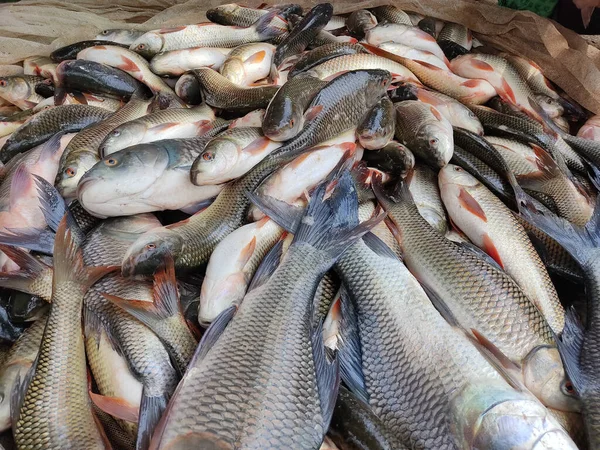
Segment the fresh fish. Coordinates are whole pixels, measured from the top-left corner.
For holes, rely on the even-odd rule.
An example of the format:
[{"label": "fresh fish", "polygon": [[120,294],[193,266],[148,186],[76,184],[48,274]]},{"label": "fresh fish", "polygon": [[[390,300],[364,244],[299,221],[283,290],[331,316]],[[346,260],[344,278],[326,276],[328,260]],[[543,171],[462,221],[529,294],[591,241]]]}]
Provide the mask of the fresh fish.
[{"label": "fresh fish", "polygon": [[[346,25],[346,18],[340,15],[332,15],[328,22],[327,23],[324,28],[325,31],[329,31],[338,30],[345,27]],[[305,15],[308,14],[307,12]]]},{"label": "fresh fish", "polygon": [[56,180],[56,187],[64,198],[73,198],[76,194],[77,184],[86,172],[99,160],[98,147],[104,139],[113,129],[122,124],[142,116],[147,112],[150,101],[132,97],[130,101],[121,109],[108,118],[90,126],[76,135],[66,148],[61,158],[59,170]]},{"label": "fresh fish", "polygon": [[317,47],[303,54],[294,65],[290,71],[288,78],[290,79],[301,73],[309,70],[331,59],[346,55],[351,55],[359,53],[368,53],[362,45],[345,43],[332,43]]},{"label": "fresh fish", "polygon": [[189,208],[216,196],[224,187],[219,185],[195,186],[190,181],[189,168],[197,155],[201,152],[209,138],[201,137],[188,139],[168,139],[134,146],[106,156],[85,172],[77,187],[77,197],[84,208],[97,217],[121,216],[168,209],[178,209]]},{"label": "fresh fish", "polygon": [[[80,94],[75,92],[72,94],[68,93],[61,99],[53,98],[46,99],[46,101],[52,101],[56,107],[58,99],[60,105],[78,104],[82,104],[99,107],[107,110],[113,112],[121,108],[124,104],[123,100],[107,97],[101,97],[86,93]],[[37,108],[43,105],[44,102],[40,102],[36,107]]]},{"label": "fresh fish", "polygon": [[346,55],[331,59],[305,72],[307,74],[322,80],[329,80],[344,72],[355,70],[380,69],[389,71],[392,75],[394,81],[405,81],[420,84],[416,76],[408,69],[402,65],[385,58],[367,53],[368,54],[362,54]]},{"label": "fresh fish", "polygon": [[255,127],[236,127],[223,132],[211,140],[197,156],[191,167],[190,175],[192,183],[198,186],[224,183],[244,175],[277,148],[281,147],[282,143],[273,141],[263,135],[261,128]]},{"label": "fresh fish", "polygon": [[534,97],[536,102],[542,109],[550,119],[556,119],[561,117],[564,113],[564,109],[562,105],[556,100],[551,97],[547,96],[543,94],[535,94]]},{"label": "fresh fish", "polygon": [[357,129],[358,140],[362,147],[369,150],[381,149],[387,145],[394,136],[395,126],[395,113],[394,104],[386,95],[380,99],[373,107],[369,113],[365,117]]},{"label": "fresh fish", "polygon": [[309,11],[304,16],[300,22],[292,28],[290,32],[277,47],[274,54],[272,63],[275,68],[279,69],[284,60],[289,57],[297,54],[303,52],[306,48],[316,36],[318,32],[322,30],[331,18],[333,11],[333,6],[329,3],[322,3],[315,6]]},{"label": "fresh fish", "polygon": [[94,417],[88,391],[87,371],[82,328],[82,308],[84,295],[91,285],[115,268],[101,266],[89,267],[84,265],[81,251],[74,240],[64,218],[58,228],[55,245],[52,305],[44,332],[39,353],[29,383],[22,387],[22,404],[16,418],[14,434],[17,445],[24,448],[59,448],[83,446],[90,449],[94,448],[103,449],[109,447]]},{"label": "fresh fish", "polygon": [[[237,85],[244,86],[251,86],[257,81],[266,77],[269,75],[275,49],[273,45],[266,43],[252,43],[243,45],[237,47],[228,54],[220,69],[220,73],[231,82]],[[216,69],[215,67],[210,67]]]},{"label": "fresh fish", "polygon": [[425,17],[419,21],[417,25],[420,29],[426,32],[433,37],[437,39],[437,37],[442,28],[443,28],[444,22],[436,19],[432,17]]},{"label": "fresh fish", "polygon": [[[317,190],[303,219],[304,225],[300,225],[294,240],[281,264],[265,283],[248,294],[225,329],[214,327],[220,337],[201,349],[178,388],[161,429],[153,439],[153,448],[167,448],[173,445],[202,448],[217,445],[232,447],[239,444],[254,447],[272,446],[277,448],[314,449],[319,447],[325,436],[333,410],[338,384],[337,366],[328,362],[319,330],[311,327],[311,316],[314,295],[320,279],[353,240],[368,230],[369,224],[350,229],[347,222],[348,213],[359,206],[348,174],[340,178],[331,196],[324,201],[325,184]],[[221,387],[233,382],[240,401],[221,400]],[[288,426],[282,428],[275,416],[290,410],[290,405],[296,405]],[[213,420],[205,413],[220,410]],[[296,380],[292,383],[281,383],[282,380]],[[257,405],[249,410],[243,405]],[[276,415],[264,414],[268,409]],[[225,315],[220,318],[219,324],[223,323]]]},{"label": "fresh fish", "polygon": [[373,46],[378,46],[383,43],[388,42],[395,42],[403,44],[419,50],[431,52],[440,59],[444,61],[446,57],[434,38],[429,34],[415,27],[408,25],[389,23],[381,24],[367,31],[366,36],[366,42]]},{"label": "fresh fish", "polygon": [[463,25],[450,22],[446,22],[437,38],[437,41],[440,47],[444,52],[448,59],[452,59],[458,56],[468,53],[472,47],[472,34],[470,30]]},{"label": "fresh fish", "polygon": [[255,23],[258,19],[267,14],[271,11],[275,10],[280,17],[286,19],[289,14],[302,14],[302,8],[296,4],[290,4],[274,5],[266,9],[258,9],[241,6],[235,3],[216,6],[218,7],[207,10],[206,15],[207,19],[215,23],[222,25],[231,25],[241,27],[248,27]]},{"label": "fresh fish", "polygon": [[554,117],[553,121],[556,125],[566,133],[570,133],[570,124],[568,120],[565,116],[560,116],[555,118]]},{"label": "fresh fish", "polygon": [[578,137],[595,141],[600,141],[600,116],[596,115],[589,118],[579,130],[577,133],[577,137]]},{"label": "fresh fish", "polygon": [[396,179],[399,177],[404,179],[408,173],[412,170],[415,165],[415,158],[411,151],[405,146],[397,142],[393,141],[380,149],[371,151],[367,151],[363,153],[363,159],[369,167],[373,167],[391,175]]},{"label": "fresh fish", "polygon": [[265,109],[258,109],[253,111],[252,111],[245,115],[231,121],[228,127],[229,129],[233,128],[242,127],[262,127],[263,121],[265,114]]},{"label": "fresh fish", "polygon": [[[314,98],[308,111],[308,120],[300,134],[280,148],[239,180],[225,187],[214,202],[205,210],[189,219],[152,232],[142,237],[130,247],[122,265],[122,272],[126,276],[142,273],[152,273],[166,254],[171,254],[175,260],[175,267],[180,270],[185,269],[190,270],[207,262],[213,249],[220,241],[243,223],[249,203],[245,193],[254,191],[263,180],[278,167],[290,161],[308,148],[356,127],[364,115],[386,91],[391,79],[388,72],[380,70],[366,70],[346,73],[328,83]],[[351,98],[346,94],[353,91]]]},{"label": "fresh fish", "polygon": [[203,134],[215,119],[212,109],[204,104],[194,108],[171,108],[153,113],[125,123],[114,128],[104,139],[99,147],[99,155],[103,157],[115,152],[134,145],[165,139],[180,138],[189,138]]},{"label": "fresh fish", "polygon": [[543,75],[542,70],[536,63],[520,56],[505,54],[501,54],[516,70],[521,77],[529,86],[534,93],[545,95],[556,100],[561,98],[547,78]]},{"label": "fresh fish", "polygon": [[31,108],[44,99],[35,92],[35,85],[44,80],[42,77],[31,75],[14,75],[16,76],[0,77],[0,97],[19,107],[20,109],[25,110]]},{"label": "fresh fish", "polygon": [[24,74],[24,70],[22,66],[18,65],[1,65],[0,68],[0,76],[2,77],[9,76],[22,75]]},{"label": "fresh fish", "polygon": [[415,74],[420,81],[426,86],[449,96],[463,103],[472,104],[481,104],[486,102],[497,95],[496,91],[490,83],[484,80],[463,78],[450,71],[444,70],[429,63],[422,61],[414,61],[408,58],[403,57],[372,46],[364,44],[368,50],[377,55],[382,56],[402,64]]},{"label": "fresh fish", "polygon": [[[499,448],[505,445],[531,448],[549,439],[565,448],[576,448],[568,435],[540,403],[528,394],[512,388],[461,331],[448,324],[432,304],[420,284],[391,251],[379,240],[370,235],[349,248],[338,262],[336,268],[356,309],[359,338],[347,344],[359,355],[355,361],[344,361],[344,352],[340,351],[342,367],[347,364],[351,369],[350,385],[372,409],[399,443],[392,443],[391,448],[402,448],[403,442],[413,448]],[[497,426],[506,419],[513,425],[507,428]],[[363,276],[366,269],[371,276]],[[397,386],[388,391],[386,386]],[[519,429],[517,438],[513,429]]]},{"label": "fresh fish", "polygon": [[551,197],[561,215],[574,223],[583,226],[592,216],[593,208],[588,199],[578,188],[561,170],[557,164],[547,152],[534,144],[527,145],[507,139],[489,136],[487,140],[501,153],[522,187],[545,194]]},{"label": "fresh fish", "polygon": [[155,30],[147,32],[130,45],[130,49],[146,57],[151,57],[160,52],[198,47],[219,47],[232,48],[247,43],[267,40],[287,32],[287,23],[276,15],[277,11],[272,11],[259,18],[253,25],[244,28],[226,26],[209,23],[205,23]]},{"label": "fresh fish", "polygon": [[150,68],[156,75],[174,77],[179,76],[190,70],[205,67],[219,70],[226,59],[231,50],[227,48],[211,48],[202,47],[198,48],[194,48],[170,51],[156,54],[150,61]]},{"label": "fresh fish", "polygon": [[222,75],[212,69],[206,68],[192,70],[199,82],[202,97],[207,104],[216,108],[232,111],[244,111],[262,108],[266,108],[268,104],[280,87],[274,86],[265,86],[253,88],[248,88],[237,86]]},{"label": "fresh fish", "polygon": [[173,90],[159,77],[152,72],[148,63],[144,58],[128,49],[118,46],[102,45],[86,48],[78,53],[77,58],[92,61],[110,66],[121,70],[127,73],[150,88],[152,92],[162,97],[167,104],[172,103],[180,106],[184,106],[183,102],[179,99]]},{"label": "fresh fish", "polygon": [[27,328],[24,332],[11,347],[6,358],[3,362],[0,372],[0,433],[8,430],[11,426],[11,417],[10,404],[11,394],[18,380],[23,380],[31,366],[34,362],[39,351],[40,345],[46,324],[47,317],[45,316],[35,321],[29,328]]},{"label": "fresh fish", "polygon": [[83,50],[90,47],[103,45],[119,46],[125,48],[129,47],[122,43],[110,42],[106,39],[98,39],[94,40],[90,40],[78,42],[65,46],[53,51],[50,55],[50,59],[55,62],[60,62],[70,60],[74,60],[78,58],[78,54]]},{"label": "fresh fish", "polygon": [[448,165],[440,171],[439,182],[442,199],[452,221],[474,243],[494,259],[517,283],[544,316],[556,335],[563,331],[565,313],[548,273],[530,241],[525,231],[514,217],[511,211],[476,179],[458,166]]},{"label": "fresh fish", "polygon": [[224,311],[232,306],[239,307],[254,274],[264,257],[280,238],[283,231],[275,222],[266,217],[257,222],[242,226],[229,235],[215,248],[208,263],[200,295],[198,314],[198,320],[201,325],[208,325]]},{"label": "fresh fish", "polygon": [[376,18],[372,13],[367,10],[361,9],[363,10],[357,10],[351,13],[346,20],[346,26],[349,33],[353,36],[358,39],[364,39],[366,31],[376,26],[378,22]]},{"label": "fresh fish", "polygon": [[174,88],[177,95],[179,97],[188,105],[198,105],[202,103],[202,98],[200,90],[200,85],[195,75],[191,72],[187,72],[180,76]]},{"label": "fresh fish", "polygon": [[407,181],[410,193],[417,208],[420,214],[432,228],[444,235],[448,229],[448,223],[445,211],[437,181],[436,173],[428,167],[417,163]]},{"label": "fresh fish", "polygon": [[130,29],[106,29],[99,33],[95,38],[96,40],[107,41],[125,45],[129,46],[137,39],[144,34],[144,32]]},{"label": "fresh fish", "polygon": [[107,65],[85,60],[74,60],[70,61],[65,61],[59,64],[56,70],[59,85],[66,88],[78,91],[89,91],[97,94],[124,99],[130,98],[136,90],[142,88],[143,84],[122,70],[116,69]]},{"label": "fresh fish", "polygon": [[385,42],[377,46],[381,49],[390,53],[407,58],[414,61],[421,61],[446,71],[450,71],[449,62],[440,58],[429,51],[425,51],[413,48],[406,45],[395,42]]},{"label": "fresh fish", "polygon": [[453,140],[452,125],[435,107],[421,102],[412,100],[407,101],[396,104],[396,120],[395,135],[397,140],[407,146],[414,154],[435,167],[443,167],[451,159],[454,145]]},{"label": "fresh fish", "polygon": [[547,406],[563,410],[578,410],[579,404],[565,388],[566,382],[559,354],[555,347],[553,334],[544,317],[513,280],[500,269],[466,249],[448,240],[430,227],[420,215],[406,188],[402,187],[400,193],[388,198],[378,188],[376,193],[381,204],[388,213],[388,225],[398,238],[403,251],[405,264],[426,289],[431,300],[449,321],[466,330],[474,330],[478,340],[503,355],[505,362],[514,361],[514,368],[505,367],[522,381],[529,390]]},{"label": "fresh fish", "polygon": [[370,8],[370,10],[376,17],[380,22],[386,22],[394,24],[401,24],[410,26],[413,25],[410,17],[407,13],[400,9],[392,5],[386,5],[380,6],[374,8]]},{"label": "fresh fish", "polygon": [[304,125],[304,112],[315,96],[327,83],[309,75],[303,74],[300,76],[294,77],[283,85],[277,92],[268,105],[266,111],[262,126],[263,131],[268,138],[277,141],[286,141],[293,138],[300,132]]},{"label": "fresh fish", "polygon": [[19,128],[25,123],[32,117],[32,111],[28,110],[24,111],[20,111],[9,116],[4,119],[0,120],[0,137],[6,136],[11,134]]}]

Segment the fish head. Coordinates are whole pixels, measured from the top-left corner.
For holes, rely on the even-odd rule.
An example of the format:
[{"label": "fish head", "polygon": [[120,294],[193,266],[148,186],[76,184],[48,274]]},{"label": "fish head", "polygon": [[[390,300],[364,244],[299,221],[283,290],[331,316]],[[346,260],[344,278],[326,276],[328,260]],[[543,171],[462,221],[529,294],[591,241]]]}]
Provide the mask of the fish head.
[{"label": "fish head", "polygon": [[460,188],[480,186],[480,182],[468,172],[459,166],[453,164],[449,164],[439,170],[438,179],[440,191],[442,192],[446,189],[451,189],[456,186]]},{"label": "fish head", "polygon": [[141,36],[131,44],[130,49],[135,52],[146,58],[150,58],[158,53],[162,50],[164,44],[164,40],[161,34],[151,31],[146,33]]},{"label": "fish head", "polygon": [[101,144],[99,148],[99,152],[101,156],[106,156],[117,151],[134,145],[138,143],[145,132],[146,128],[142,123],[133,121],[116,128],[110,132]]},{"label": "fish head", "polygon": [[152,275],[156,269],[162,266],[166,257],[171,256],[176,262],[184,247],[183,237],[174,231],[165,227],[161,227],[148,232],[139,237],[128,249],[122,262],[122,276],[127,277],[141,274],[146,275]]},{"label": "fish head", "polygon": [[84,174],[96,164],[97,158],[94,154],[87,152],[82,152],[75,157],[67,158],[64,164],[62,164],[57,175],[55,185],[60,194],[66,199],[71,199],[75,198],[78,184]]},{"label": "fish head", "polygon": [[453,137],[452,133],[448,131],[447,127],[443,126],[436,122],[428,122],[421,126],[416,135],[419,149],[421,154],[433,166],[439,168],[444,167],[452,158],[454,146]]},{"label": "fish head", "polygon": [[545,406],[555,409],[563,411],[577,412],[581,410],[581,403],[571,383],[566,377],[563,365],[558,351],[556,347],[546,346],[541,346],[535,348],[529,353],[524,362],[522,368],[523,377],[525,385]]},{"label": "fish head", "polygon": [[214,179],[220,178],[231,170],[237,162],[239,154],[239,148],[233,141],[225,138],[212,140],[199,155],[194,162],[191,169],[191,178],[195,183],[200,185]]},{"label": "fish head", "polygon": [[461,127],[466,129],[480,136],[484,134],[483,126],[480,121],[477,117],[474,112],[467,108],[462,108],[451,111],[455,114],[454,119],[457,122],[459,122]]},{"label": "fish head", "polygon": [[0,77],[0,96],[10,101],[24,99],[28,98],[31,93],[30,88],[26,81],[22,77],[16,76],[10,77]]},{"label": "fish head", "polygon": [[554,119],[562,116],[565,111],[563,106],[556,100],[546,95],[540,94],[535,94],[535,99],[537,103],[546,113],[550,118]]},{"label": "fish head", "polygon": [[239,58],[228,58],[225,62],[221,68],[220,73],[226,78],[233,83],[237,85],[244,86],[245,84],[245,67],[243,61]]},{"label": "fish head", "polygon": [[271,108],[270,104],[263,120],[262,128],[265,136],[272,140],[279,141],[286,141],[296,136],[299,132],[304,122],[303,117],[303,112],[298,110],[293,103],[291,98],[288,97],[282,102]]}]

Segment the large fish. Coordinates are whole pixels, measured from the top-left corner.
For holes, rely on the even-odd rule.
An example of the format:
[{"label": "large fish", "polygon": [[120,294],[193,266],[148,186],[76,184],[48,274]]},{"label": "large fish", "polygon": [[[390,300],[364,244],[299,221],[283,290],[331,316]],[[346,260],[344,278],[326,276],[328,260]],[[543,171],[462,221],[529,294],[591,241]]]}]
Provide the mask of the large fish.
[{"label": "large fish", "polygon": [[442,50],[432,36],[416,27],[401,24],[387,23],[378,25],[368,30],[365,38],[367,43],[371,45],[376,46],[386,42],[396,42],[407,45],[416,49],[431,52],[445,62],[446,58]]},{"label": "large fish", "polygon": [[211,206],[184,222],[180,222],[147,234],[132,245],[123,261],[122,271],[125,276],[140,273],[152,273],[156,267],[163,259],[165,254],[171,254],[175,260],[175,268],[189,270],[206,263],[214,247],[227,235],[242,224],[249,204],[246,193],[253,190],[271,173],[279,166],[288,162],[308,148],[356,127],[364,115],[386,91],[392,78],[388,72],[380,70],[367,70],[346,73],[328,83],[314,98],[308,110],[307,122],[302,131],[239,180],[225,187]]},{"label": "large fish", "polygon": [[222,25],[228,25],[242,27],[246,27],[250,26],[263,16],[267,14],[271,11],[277,11],[278,15],[285,19],[288,15],[293,14],[302,15],[302,7],[297,4],[288,4],[274,5],[268,8],[260,9],[247,7],[234,3],[217,6],[206,11],[206,17],[212,22]]},{"label": "large fish", "polygon": [[15,75],[17,76],[5,77],[0,77],[0,97],[19,107],[20,109],[25,110],[31,108],[44,99],[35,92],[35,85],[45,79],[34,75]]},{"label": "large fish", "polygon": [[519,224],[509,209],[475,178],[458,166],[448,165],[440,171],[439,182],[442,199],[452,221],[467,237],[495,260],[519,285],[527,296],[536,306],[544,316],[549,325],[557,335],[563,330],[565,313],[555,289],[544,266],[525,231]]},{"label": "large fish", "polygon": [[[152,448],[168,448],[174,446],[203,448],[218,445],[231,448],[235,446],[314,449],[319,447],[326,433],[333,410],[339,380],[337,366],[327,360],[320,330],[311,326],[312,301],[320,279],[352,241],[369,229],[370,223],[354,228],[348,226],[348,215],[359,206],[348,173],[336,180],[337,186],[324,197],[327,186],[323,185],[316,191],[282,263],[265,283],[248,294],[225,329],[224,314],[213,328],[213,333],[221,333],[218,339],[203,343],[171,402],[162,427],[153,440]],[[240,401],[230,401],[220,393],[232,390],[232,383]],[[285,414],[287,424],[278,419]]]},{"label": "large fish", "polygon": [[[220,73],[226,78],[233,83],[242,86],[251,86],[256,82],[268,76],[270,72],[275,47],[271,44],[265,43],[252,43],[243,45],[237,47],[229,53],[220,68]],[[218,69],[218,67],[212,67],[211,68]]]},{"label": "large fish", "polygon": [[94,416],[88,390],[87,370],[82,327],[82,309],[84,295],[91,285],[115,268],[97,266],[89,267],[84,265],[82,254],[63,218],[58,229],[55,243],[52,305],[44,332],[38,357],[21,395],[22,402],[15,425],[14,434],[17,445],[22,448],[62,448],[84,447],[90,449],[110,448]]},{"label": "large fish", "polygon": [[154,56],[150,62],[150,68],[156,75],[174,77],[179,76],[190,70],[205,67],[219,70],[227,58],[227,55],[233,50],[228,48],[216,48],[200,47],[196,48],[169,51],[160,53]]},{"label": "large fish", "polygon": [[233,26],[226,26],[209,23],[204,23],[150,31],[141,36],[131,44],[130,49],[146,57],[150,57],[162,52],[197,47],[222,47],[229,48],[252,42],[263,41],[279,36],[287,31],[287,23],[276,15],[277,11],[273,11],[262,16],[253,24],[245,28]]},{"label": "large fish", "polygon": [[525,386],[546,405],[563,410],[578,410],[580,404],[565,388],[566,382],[564,372],[551,330],[544,317],[514,281],[505,272],[470,251],[451,242],[430,227],[420,215],[407,189],[403,186],[393,197],[384,196],[379,187],[376,192],[381,203],[388,213],[388,225],[395,234],[402,248],[405,263],[412,273],[426,288],[431,299],[451,322],[467,330],[474,330],[479,339],[503,354],[505,361],[514,361],[513,374],[524,382]]},{"label": "large fish", "polygon": [[314,49],[307,52],[302,55],[290,70],[288,77],[290,79],[301,73],[306,71],[328,60],[344,55],[349,55],[359,53],[368,53],[363,46],[357,44],[343,43],[331,43],[325,45],[319,46]]},{"label": "large fish", "polygon": [[100,217],[121,216],[168,209],[180,209],[191,208],[208,199],[215,197],[224,187],[219,185],[195,186],[190,181],[189,168],[196,157],[202,150],[209,138],[200,137],[187,139],[169,139],[133,146],[106,156],[90,168],[80,180],[77,189],[77,197],[84,208],[93,215]]}]

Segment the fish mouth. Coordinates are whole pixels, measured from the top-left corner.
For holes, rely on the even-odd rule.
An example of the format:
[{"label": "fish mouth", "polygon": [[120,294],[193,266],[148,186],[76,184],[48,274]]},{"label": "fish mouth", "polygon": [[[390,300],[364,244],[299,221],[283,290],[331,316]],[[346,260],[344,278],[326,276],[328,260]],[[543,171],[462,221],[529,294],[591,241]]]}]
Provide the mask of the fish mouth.
[{"label": "fish mouth", "polygon": [[126,278],[130,277],[135,274],[134,273],[134,262],[131,257],[122,262],[121,268],[121,272],[122,276]]}]

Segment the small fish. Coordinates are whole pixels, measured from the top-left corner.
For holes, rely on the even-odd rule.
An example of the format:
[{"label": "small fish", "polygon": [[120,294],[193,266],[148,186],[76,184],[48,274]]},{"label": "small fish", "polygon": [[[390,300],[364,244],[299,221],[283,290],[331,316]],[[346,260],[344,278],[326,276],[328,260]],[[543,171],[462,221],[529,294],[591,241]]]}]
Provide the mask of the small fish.
[{"label": "small fish", "polygon": [[23,110],[26,110],[31,108],[44,99],[35,92],[35,85],[44,80],[42,77],[31,75],[14,75],[16,76],[4,77],[0,77],[0,97],[8,101]]},{"label": "small fish", "polygon": [[218,71],[227,58],[232,49],[226,48],[216,48],[200,47],[187,49],[169,51],[156,54],[150,61],[150,68],[156,75],[175,77],[182,75],[187,71],[203,67],[211,68]]},{"label": "small fish", "polygon": [[535,94],[534,98],[537,103],[542,109],[550,119],[556,119],[562,117],[564,113],[564,109],[562,105],[556,100],[544,94]]},{"label": "small fish", "polygon": [[453,140],[452,125],[435,107],[421,102],[412,100],[407,101],[396,104],[396,122],[395,135],[397,140],[405,145],[416,155],[435,167],[442,167],[451,160],[453,149]]},{"label": "small fish", "polygon": [[346,20],[346,26],[349,33],[353,36],[358,39],[364,39],[366,31],[376,26],[378,22],[376,18],[372,13],[367,10],[357,10],[351,13]]},{"label": "small fish", "polygon": [[429,51],[442,60],[446,58],[442,50],[437,43],[435,39],[429,34],[415,27],[399,24],[387,23],[378,25],[368,30],[365,38],[368,43],[373,46],[377,46],[385,42],[395,42],[403,44],[422,51]]},{"label": "small fish", "polygon": [[226,60],[223,63],[220,69],[220,73],[226,78],[234,84],[242,86],[251,86],[257,81],[266,77],[269,75],[275,49],[273,45],[266,43],[253,43],[239,46],[229,53]]},{"label": "small fish", "polygon": [[107,41],[125,45],[129,46],[130,45],[141,36],[145,33],[144,32],[135,30],[127,29],[106,29],[99,33],[95,38],[96,40]]},{"label": "small fish", "polygon": [[395,112],[394,105],[389,97],[385,96],[380,99],[373,107],[371,111],[367,114],[357,129],[358,140],[362,147],[368,150],[380,149],[386,146],[394,136],[395,126]]}]

